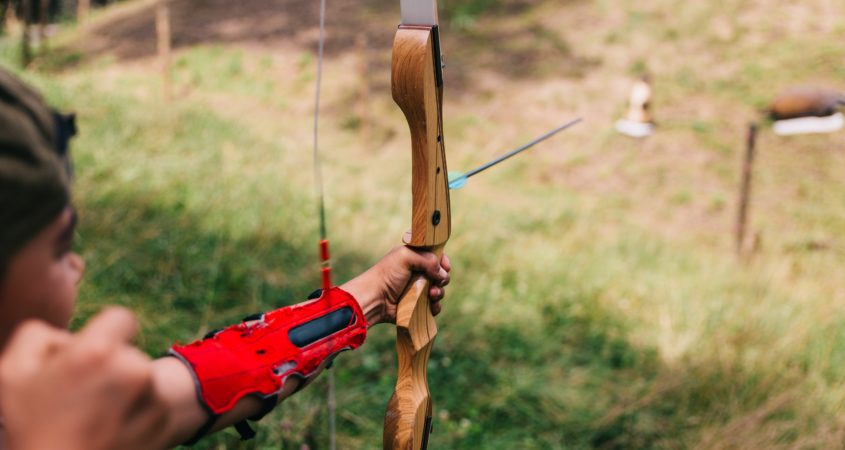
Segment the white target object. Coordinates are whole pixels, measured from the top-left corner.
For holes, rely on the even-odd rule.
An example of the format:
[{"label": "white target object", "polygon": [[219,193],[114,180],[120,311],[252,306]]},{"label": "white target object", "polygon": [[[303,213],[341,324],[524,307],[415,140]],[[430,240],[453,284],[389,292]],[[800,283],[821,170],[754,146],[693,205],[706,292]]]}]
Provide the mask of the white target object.
[{"label": "white target object", "polygon": [[784,136],[791,135],[818,133],[831,133],[842,129],[845,124],[845,116],[838,112],[832,115],[823,117],[804,117],[775,121],[772,126],[775,134]]}]

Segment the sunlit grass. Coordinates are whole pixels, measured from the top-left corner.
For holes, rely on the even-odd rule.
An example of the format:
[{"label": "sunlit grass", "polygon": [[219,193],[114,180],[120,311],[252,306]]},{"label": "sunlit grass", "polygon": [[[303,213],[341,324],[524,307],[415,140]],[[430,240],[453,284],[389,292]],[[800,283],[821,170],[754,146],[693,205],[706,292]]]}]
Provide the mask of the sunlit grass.
[{"label": "sunlit grass", "polygon": [[[493,169],[453,194],[453,235],[448,248],[456,269],[429,370],[436,415],[431,448],[832,448],[842,444],[845,370],[845,272],[845,193],[842,134],[788,139],[761,134],[750,229],[761,237],[759,249],[747,265],[734,260],[731,234],[739,160],[745,126],[779,87],[805,79],[836,84],[843,71],[836,43],[845,38],[843,27],[812,28],[802,22],[823,13],[821,5],[783,6],[763,1],[772,11],[744,2],[688,4],[655,0],[644,3],[548,4],[521,10],[532,25],[560,19],[550,31],[591,64],[582,79],[565,61],[544,60],[543,73],[509,77],[485,68],[460,92],[447,92],[445,110],[450,170],[467,169],[575,116],[585,116],[585,123],[513,162]],[[73,150],[78,172],[75,196],[83,220],[78,239],[90,267],[80,298],[78,325],[105,303],[126,304],[138,312],[143,325],[142,347],[153,354],[255,311],[296,302],[316,286],[316,212],[311,175],[311,125],[314,61],[309,48],[261,49],[218,45],[179,49],[174,58],[174,103],[162,103],[158,71],[151,60],[126,65],[105,58],[59,73],[25,73],[55,104],[79,112],[81,133]],[[397,243],[409,220],[409,155],[406,126],[384,86],[371,92],[371,141],[361,140],[354,55],[341,55],[326,64],[321,142],[337,281],[356,274]],[[376,327],[364,349],[345,356],[337,363],[340,448],[378,448],[384,407],[392,389],[394,366],[391,329]],[[232,433],[206,440],[199,448],[325,448],[327,437],[320,381],[263,420],[258,440],[240,445]],[[628,76],[646,68],[655,76],[658,134],[644,142],[613,135],[609,128],[625,99]],[[458,22],[451,45],[484,41],[477,34],[498,24],[473,2],[452,9]],[[16,57],[8,42],[0,50],[7,65]],[[503,17],[510,30],[524,16]],[[777,31],[784,39],[762,39]]]}]

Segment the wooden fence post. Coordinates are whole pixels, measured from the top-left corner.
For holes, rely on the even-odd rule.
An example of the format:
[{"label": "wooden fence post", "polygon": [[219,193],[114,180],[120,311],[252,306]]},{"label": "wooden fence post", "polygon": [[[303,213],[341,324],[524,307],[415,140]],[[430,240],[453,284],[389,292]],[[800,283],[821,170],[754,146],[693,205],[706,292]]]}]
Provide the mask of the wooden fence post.
[{"label": "wooden fence post", "polygon": [[33,57],[30,39],[31,39],[31,23],[33,19],[33,5],[35,0],[21,0],[21,6],[23,13],[23,25],[21,28],[21,64],[23,68],[28,67]]},{"label": "wooden fence post", "polygon": [[40,0],[39,5],[39,48],[42,54],[46,52],[48,42],[47,29],[49,21],[49,0]]},{"label": "wooden fence post", "polygon": [[360,132],[361,139],[366,144],[370,138],[370,94],[368,72],[369,62],[367,52],[367,36],[360,32],[356,38],[356,51],[358,58],[357,62],[358,82],[359,86],[358,95],[358,108]]},{"label": "wooden fence post", "polygon": [[171,67],[171,34],[169,0],[159,0],[156,6],[156,21],[157,43],[158,55],[162,79],[163,99],[168,103],[171,99],[172,80]]},{"label": "wooden fence post", "polygon": [[90,8],[90,0],[78,0],[77,7],[77,22],[81,24],[82,23],[86,22],[89,14]]},{"label": "wooden fence post", "polygon": [[747,227],[750,204],[751,187],[755,149],[758,127],[756,123],[751,123],[748,128],[748,132],[746,142],[746,150],[742,164],[741,175],[741,182],[738,200],[738,211],[735,229],[735,239],[736,253],[738,258],[742,258],[744,254],[744,246]]}]

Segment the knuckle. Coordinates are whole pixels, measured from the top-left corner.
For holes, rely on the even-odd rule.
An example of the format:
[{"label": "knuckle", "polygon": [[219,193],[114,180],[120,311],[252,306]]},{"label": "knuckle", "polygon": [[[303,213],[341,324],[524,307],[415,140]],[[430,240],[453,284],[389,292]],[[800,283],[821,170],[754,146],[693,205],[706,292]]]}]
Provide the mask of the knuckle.
[{"label": "knuckle", "polygon": [[112,356],[113,352],[112,345],[106,341],[99,340],[95,341],[77,342],[72,348],[71,355],[74,361],[83,366],[100,366]]},{"label": "knuckle", "polygon": [[19,325],[14,335],[16,340],[21,340],[28,339],[30,336],[54,331],[47,324],[39,320],[33,319],[28,319]]}]

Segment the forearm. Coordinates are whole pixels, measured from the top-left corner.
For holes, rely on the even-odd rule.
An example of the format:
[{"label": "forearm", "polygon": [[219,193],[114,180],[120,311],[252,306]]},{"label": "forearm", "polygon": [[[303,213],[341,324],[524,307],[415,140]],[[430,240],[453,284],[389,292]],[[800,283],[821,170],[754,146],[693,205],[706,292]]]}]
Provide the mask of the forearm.
[{"label": "forearm", "polygon": [[203,409],[198,400],[194,381],[191,373],[185,365],[175,358],[166,357],[153,361],[153,378],[157,394],[164,399],[170,410],[168,421],[164,431],[165,435],[169,436],[168,442],[171,447],[185,442],[207,421],[207,414]]},{"label": "forearm", "polygon": [[378,266],[375,266],[353,279],[341,285],[340,288],[352,295],[356,300],[364,315],[368,324],[371,326],[382,322],[386,314],[387,303],[385,301],[385,295],[379,283],[376,283],[372,280],[381,280]]},{"label": "forearm", "polygon": [[[170,411],[168,422],[163,432],[168,437],[169,446],[176,446],[186,442],[195,436],[196,432],[208,421],[208,414],[200,403],[192,373],[188,369],[182,362],[175,358],[165,357],[153,362],[153,377],[156,391],[164,400],[169,407]],[[235,407],[230,411],[218,418],[211,430],[213,432],[226,428],[255,415],[261,412],[262,404],[259,400],[253,397],[246,397],[237,403]],[[280,402],[291,395],[299,385],[298,379],[285,384],[285,389],[279,396]]]},{"label": "forearm", "polygon": [[[208,419],[208,412],[201,406],[193,374],[184,363],[175,358],[169,357],[155,361],[155,377],[158,390],[171,407],[172,412],[167,430],[172,439],[172,445],[182,444],[192,438]],[[387,316],[396,306],[385,301],[387,297],[398,293],[385,292],[386,286],[383,281],[387,277],[383,267],[376,265],[353,279],[346,282],[339,287],[350,294],[355,300],[362,311],[367,323],[371,326],[383,322]],[[262,402],[254,397],[247,397],[242,400],[230,411],[219,417],[210,432],[218,431],[262,412]],[[277,400],[281,402],[299,389],[301,381],[297,379],[290,379],[285,384]],[[322,372],[323,364],[315,376]]]},{"label": "forearm", "polygon": [[[155,361],[154,366],[156,389],[172,410],[166,431],[172,445],[179,444],[248,419],[260,418],[276,405],[315,378],[338,353],[359,347],[365,340],[367,325],[362,306],[356,299],[342,289],[334,288],[317,299],[255,316],[248,321],[222,330],[192,344],[172,347],[170,357]],[[366,301],[367,310],[374,308]]]}]

